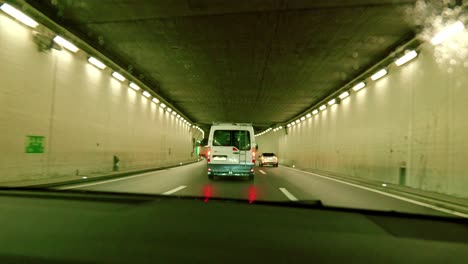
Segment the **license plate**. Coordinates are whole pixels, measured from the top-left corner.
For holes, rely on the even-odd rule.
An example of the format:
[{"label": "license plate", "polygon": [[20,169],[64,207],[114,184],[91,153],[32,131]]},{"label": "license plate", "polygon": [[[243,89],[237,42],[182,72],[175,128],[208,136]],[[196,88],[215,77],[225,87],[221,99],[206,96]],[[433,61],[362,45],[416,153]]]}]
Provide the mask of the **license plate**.
[{"label": "license plate", "polygon": [[226,157],[213,157],[213,160],[217,160],[218,161],[222,160],[226,160]]}]

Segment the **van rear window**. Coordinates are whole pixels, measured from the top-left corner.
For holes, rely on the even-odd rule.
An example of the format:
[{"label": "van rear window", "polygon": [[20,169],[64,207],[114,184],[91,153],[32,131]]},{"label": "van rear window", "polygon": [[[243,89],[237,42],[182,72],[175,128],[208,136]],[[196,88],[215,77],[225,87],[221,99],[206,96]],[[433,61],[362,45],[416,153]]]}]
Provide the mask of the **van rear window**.
[{"label": "van rear window", "polygon": [[240,150],[250,150],[251,146],[250,137],[250,132],[245,130],[215,130],[213,138],[213,146],[232,146],[237,148]]}]

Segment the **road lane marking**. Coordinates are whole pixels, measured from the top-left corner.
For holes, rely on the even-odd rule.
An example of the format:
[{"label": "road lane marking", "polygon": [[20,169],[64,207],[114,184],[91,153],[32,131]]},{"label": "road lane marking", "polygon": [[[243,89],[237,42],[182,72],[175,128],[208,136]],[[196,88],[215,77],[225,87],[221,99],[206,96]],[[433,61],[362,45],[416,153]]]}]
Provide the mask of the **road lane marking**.
[{"label": "road lane marking", "polygon": [[163,193],[163,195],[169,195],[181,190],[187,187],[188,186],[181,185],[183,186],[180,186],[176,188],[169,191]]},{"label": "road lane marking", "polygon": [[140,174],[132,176],[125,177],[116,179],[109,180],[96,182],[83,184],[75,185],[67,187],[62,187],[54,188],[61,190],[79,188],[89,186],[97,185],[102,184],[119,181],[125,180],[138,177],[145,176],[149,174],[153,174],[165,171],[167,171],[167,169],[163,169],[165,170],[162,170],[151,172]]},{"label": "road lane marking", "polygon": [[267,173],[262,170],[260,168],[259,171],[260,172],[263,174],[265,174]]},{"label": "road lane marking", "polygon": [[397,199],[418,205],[435,210],[454,215],[459,216],[464,218],[468,218],[468,214],[467,214],[453,210],[433,205],[415,200],[404,197],[389,193],[374,189],[359,185],[340,180],[332,178],[305,171],[300,170],[298,169],[281,166],[292,170],[295,170],[312,175],[333,181],[348,185],[358,188],[377,193]]},{"label": "road lane marking", "polygon": [[298,199],[293,195],[285,188],[282,187],[278,189],[290,200],[293,201],[298,201]]}]

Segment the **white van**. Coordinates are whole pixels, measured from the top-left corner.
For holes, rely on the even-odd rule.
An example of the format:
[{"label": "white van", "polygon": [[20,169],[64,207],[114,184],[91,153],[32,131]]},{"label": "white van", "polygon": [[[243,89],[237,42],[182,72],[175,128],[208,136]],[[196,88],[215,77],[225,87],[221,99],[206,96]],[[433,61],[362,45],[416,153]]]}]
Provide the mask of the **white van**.
[{"label": "white van", "polygon": [[231,123],[227,124],[213,124],[211,127],[208,142],[207,158],[208,164],[208,177],[214,180],[214,176],[248,176],[250,181],[254,179],[254,170],[257,146],[255,142],[255,137],[253,128],[251,124],[244,124]]}]

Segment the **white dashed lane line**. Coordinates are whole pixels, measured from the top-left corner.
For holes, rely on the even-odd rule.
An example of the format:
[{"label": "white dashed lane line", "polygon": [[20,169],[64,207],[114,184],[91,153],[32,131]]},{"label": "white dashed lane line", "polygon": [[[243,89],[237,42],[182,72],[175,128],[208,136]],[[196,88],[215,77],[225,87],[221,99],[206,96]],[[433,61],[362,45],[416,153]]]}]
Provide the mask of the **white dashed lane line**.
[{"label": "white dashed lane line", "polygon": [[179,191],[187,187],[188,186],[181,185],[183,186],[180,186],[178,187],[163,193],[163,195],[169,195]]},{"label": "white dashed lane line", "polygon": [[266,172],[264,172],[264,171],[260,169],[259,172],[263,174],[266,174]]},{"label": "white dashed lane line", "polygon": [[282,187],[278,189],[291,201],[299,201],[296,197],[289,192],[286,188],[282,188]]}]

